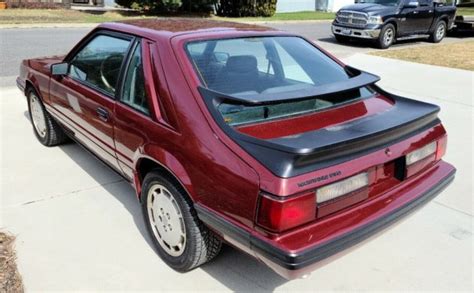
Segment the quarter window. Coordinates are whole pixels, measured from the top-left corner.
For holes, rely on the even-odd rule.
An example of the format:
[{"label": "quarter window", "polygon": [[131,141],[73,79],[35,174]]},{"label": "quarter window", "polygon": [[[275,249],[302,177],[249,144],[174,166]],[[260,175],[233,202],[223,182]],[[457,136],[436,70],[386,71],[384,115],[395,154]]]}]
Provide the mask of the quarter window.
[{"label": "quarter window", "polygon": [[89,42],[85,47],[80,50],[70,63],[69,76],[77,80],[79,80],[113,95],[115,94],[116,86],[119,76],[122,63],[130,44],[129,40],[122,39],[105,35],[99,35]]},{"label": "quarter window", "polygon": [[149,108],[144,83],[144,77],[142,61],[141,48],[139,43],[135,48],[131,57],[130,61],[125,78],[123,92],[121,97],[121,101],[135,109],[140,111],[148,115],[149,113]]}]

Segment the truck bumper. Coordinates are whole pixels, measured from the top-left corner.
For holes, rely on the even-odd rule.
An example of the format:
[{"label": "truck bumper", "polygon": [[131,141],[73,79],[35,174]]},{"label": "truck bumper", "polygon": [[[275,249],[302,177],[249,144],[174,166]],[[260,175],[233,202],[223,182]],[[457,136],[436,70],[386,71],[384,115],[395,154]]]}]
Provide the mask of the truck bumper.
[{"label": "truck bumper", "polygon": [[[392,190],[369,201],[354,209],[350,208],[344,212],[323,221],[316,222],[308,227],[304,226],[288,233],[288,235],[279,235],[271,238],[265,237],[256,231],[247,229],[232,222],[199,204],[195,205],[199,218],[209,227],[221,236],[225,241],[257,258],[285,278],[292,279],[306,275],[321,265],[320,261],[338,253],[370,237],[435,197],[454,179],[455,168],[449,164],[442,161],[429,170]],[[327,233],[328,227],[332,233]]]},{"label": "truck bumper", "polygon": [[333,23],[332,28],[332,32],[334,35],[338,35],[357,38],[368,39],[376,39],[379,37],[381,30],[380,28],[374,29],[361,29],[346,27],[335,25]]}]

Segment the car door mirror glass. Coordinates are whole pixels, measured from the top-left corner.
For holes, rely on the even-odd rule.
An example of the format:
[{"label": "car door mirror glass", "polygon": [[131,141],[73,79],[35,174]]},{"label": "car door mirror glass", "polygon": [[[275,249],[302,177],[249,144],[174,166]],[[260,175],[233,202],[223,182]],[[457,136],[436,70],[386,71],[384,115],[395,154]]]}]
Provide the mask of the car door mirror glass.
[{"label": "car door mirror glass", "polygon": [[417,8],[419,6],[419,2],[417,1],[411,1],[406,4],[405,5],[406,8]]},{"label": "car door mirror glass", "polygon": [[51,74],[54,76],[62,76],[67,74],[68,72],[68,63],[56,63],[58,64],[53,64],[51,67]]}]

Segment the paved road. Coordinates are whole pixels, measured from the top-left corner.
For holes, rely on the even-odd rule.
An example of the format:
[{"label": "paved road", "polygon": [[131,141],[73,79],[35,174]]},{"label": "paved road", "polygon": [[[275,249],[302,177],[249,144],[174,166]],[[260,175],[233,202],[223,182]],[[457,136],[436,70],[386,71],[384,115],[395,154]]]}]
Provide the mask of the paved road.
[{"label": "paved road", "polygon": [[[67,53],[91,28],[37,28],[23,29],[0,29],[0,86],[14,85],[15,77],[18,73],[18,67],[21,60],[27,58]],[[306,22],[304,23],[272,23],[262,24],[303,35],[316,42],[331,53],[341,58],[350,56],[356,53],[364,53],[375,49],[369,43],[365,42],[355,42],[348,44],[341,45],[336,43],[331,33],[329,22]],[[417,41],[403,42],[392,47],[397,48],[426,44],[430,44],[422,40]],[[445,42],[451,42],[460,41],[457,38],[446,38]]]}]

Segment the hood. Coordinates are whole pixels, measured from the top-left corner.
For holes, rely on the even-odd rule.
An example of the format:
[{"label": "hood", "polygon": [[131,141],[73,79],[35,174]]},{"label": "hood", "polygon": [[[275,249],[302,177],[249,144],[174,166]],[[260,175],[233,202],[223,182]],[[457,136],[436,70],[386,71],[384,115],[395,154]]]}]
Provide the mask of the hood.
[{"label": "hood", "polygon": [[378,4],[366,3],[357,3],[359,4],[354,4],[345,6],[340,9],[341,10],[348,10],[367,13],[367,14],[371,15],[378,14],[385,12],[392,11],[398,8],[398,6],[387,6]]}]

